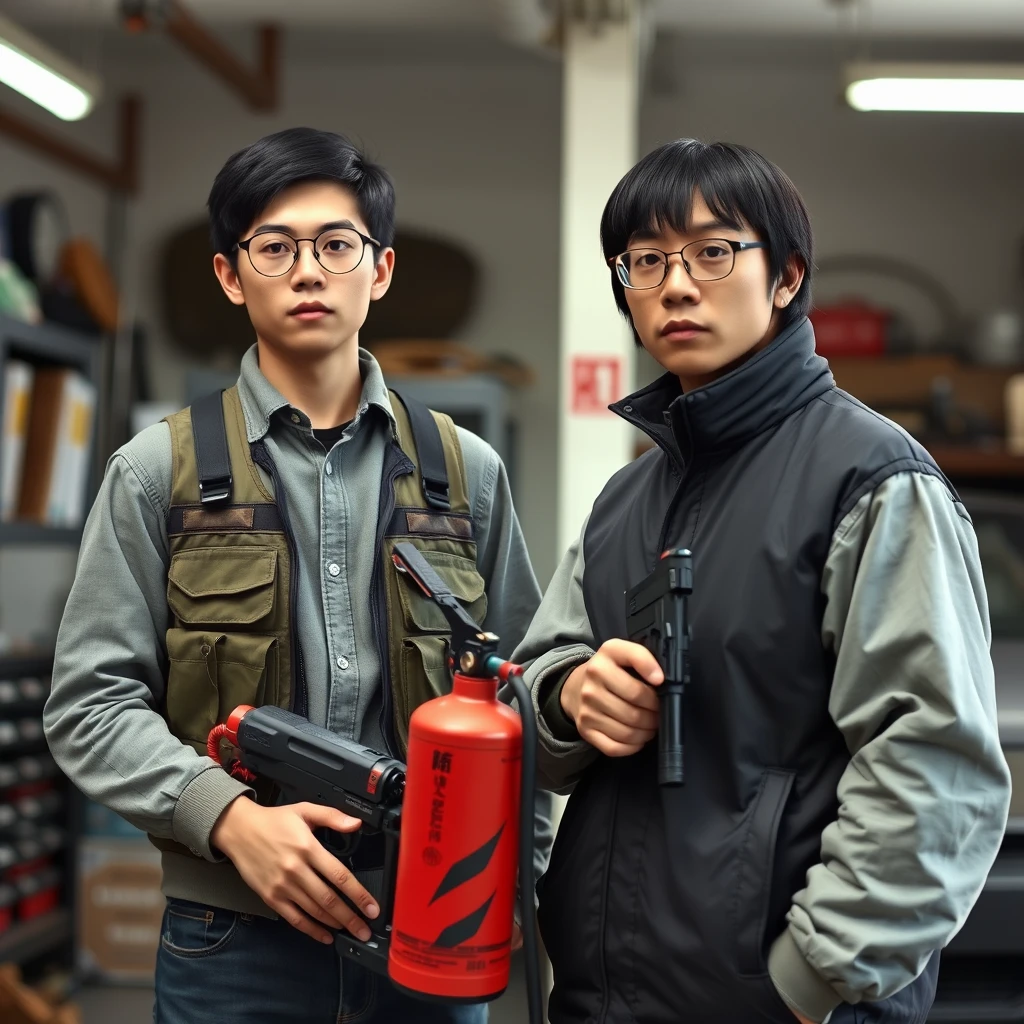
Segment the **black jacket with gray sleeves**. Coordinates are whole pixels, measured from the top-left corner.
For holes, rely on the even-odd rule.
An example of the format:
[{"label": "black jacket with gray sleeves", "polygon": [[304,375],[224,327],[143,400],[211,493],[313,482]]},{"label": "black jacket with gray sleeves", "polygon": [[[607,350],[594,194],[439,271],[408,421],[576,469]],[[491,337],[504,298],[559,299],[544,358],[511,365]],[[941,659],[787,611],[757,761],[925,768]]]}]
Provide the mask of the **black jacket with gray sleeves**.
[{"label": "black jacket with gray sleeves", "polygon": [[[733,373],[685,395],[669,374],[614,409],[653,438],[657,446],[614,476],[596,502],[578,546],[569,553],[516,657],[527,661],[541,725],[541,773],[551,789],[573,789],[540,892],[541,928],[554,970],[551,1024],[666,1024],[684,1019],[693,1024],[792,1024],[792,1006],[813,1020],[854,1021],[849,1004],[860,1003],[858,1021],[923,1024],[934,994],[937,955],[973,903],[998,847],[1008,801],[1006,766],[998,747],[985,599],[970,519],[931,457],[902,430],[836,388],[807,321],[801,321]],[[668,547],[689,547],[694,557],[692,684],[686,698],[686,786],[658,788],[655,743],[627,759],[598,756],[558,714],[558,681],[608,639],[625,636],[624,592],[645,576]]]}]

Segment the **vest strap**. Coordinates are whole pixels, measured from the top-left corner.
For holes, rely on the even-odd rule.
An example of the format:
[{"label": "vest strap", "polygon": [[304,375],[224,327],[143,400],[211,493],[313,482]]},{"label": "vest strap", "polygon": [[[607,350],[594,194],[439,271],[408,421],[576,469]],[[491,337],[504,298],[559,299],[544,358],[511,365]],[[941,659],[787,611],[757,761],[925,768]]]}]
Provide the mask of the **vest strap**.
[{"label": "vest strap", "polygon": [[191,419],[196,462],[199,480],[200,501],[205,505],[230,502],[233,484],[223,408],[222,391],[219,390],[196,401],[191,407]]},{"label": "vest strap", "polygon": [[451,511],[449,483],[440,430],[428,407],[417,400],[393,391],[401,401],[408,415],[416,450],[424,496],[429,507],[441,511]]}]

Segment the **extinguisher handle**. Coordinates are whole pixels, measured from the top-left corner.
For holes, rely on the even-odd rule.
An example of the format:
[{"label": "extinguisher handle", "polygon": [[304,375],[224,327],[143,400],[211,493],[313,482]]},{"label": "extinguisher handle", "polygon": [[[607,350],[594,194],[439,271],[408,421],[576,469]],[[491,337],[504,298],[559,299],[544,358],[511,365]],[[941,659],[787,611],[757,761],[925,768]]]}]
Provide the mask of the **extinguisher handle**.
[{"label": "extinguisher handle", "polygon": [[415,583],[425,596],[436,603],[444,615],[452,632],[451,648],[453,652],[460,653],[470,640],[483,635],[481,628],[466,611],[446,583],[427,561],[416,546],[409,542],[400,542],[394,546],[392,560],[399,572],[406,573]]}]

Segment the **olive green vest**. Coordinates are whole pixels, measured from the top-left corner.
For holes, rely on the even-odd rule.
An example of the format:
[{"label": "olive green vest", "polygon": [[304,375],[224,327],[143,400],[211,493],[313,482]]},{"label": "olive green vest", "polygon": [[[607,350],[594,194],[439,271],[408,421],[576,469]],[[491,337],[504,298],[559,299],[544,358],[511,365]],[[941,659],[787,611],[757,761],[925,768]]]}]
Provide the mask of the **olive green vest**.
[{"label": "olive green vest", "polygon": [[[293,623],[295,555],[286,515],[264,484],[257,466],[273,471],[266,448],[259,442],[250,447],[237,388],[223,392],[224,430],[231,473],[230,501],[203,504],[191,412],[188,408],[168,418],[173,452],[173,482],[168,524],[170,555],[166,597],[173,622],[165,635],[169,664],[164,714],[172,733],[204,755],[210,730],[240,704],[273,705],[306,714],[300,651]],[[410,714],[423,702],[450,691],[451,679],[447,664],[450,631],[440,609],[397,571],[391,557],[395,543],[412,540],[477,622],[483,622],[487,605],[484,581],[477,569],[475,539],[462,453],[453,421],[443,414],[431,412],[440,436],[448,482],[448,510],[437,509],[426,497],[420,472],[415,433],[402,400],[392,392],[397,437],[385,458],[385,480],[394,480],[390,488],[382,488],[377,535],[379,550],[370,599],[378,604],[384,625],[378,637],[385,715],[382,729],[395,756],[405,757]],[[157,839],[156,846],[188,854],[183,845]],[[260,800],[274,798],[270,788],[256,787]]]}]

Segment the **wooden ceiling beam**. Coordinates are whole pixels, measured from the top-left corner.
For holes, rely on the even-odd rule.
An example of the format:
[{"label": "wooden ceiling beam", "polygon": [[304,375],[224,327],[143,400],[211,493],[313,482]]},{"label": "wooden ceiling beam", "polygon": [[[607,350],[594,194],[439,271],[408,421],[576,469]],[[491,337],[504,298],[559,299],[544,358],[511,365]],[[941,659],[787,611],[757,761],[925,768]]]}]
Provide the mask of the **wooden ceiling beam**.
[{"label": "wooden ceiling beam", "polygon": [[258,54],[255,68],[250,68],[196,18],[182,0],[162,0],[151,9],[151,5],[142,0],[123,0],[122,9],[125,26],[134,31],[159,26],[198,61],[240,95],[251,109],[264,112],[272,111],[278,103],[280,31],[276,25],[263,25],[258,30]]},{"label": "wooden ceiling beam", "polygon": [[32,121],[0,107],[0,132],[30,148],[84,176],[89,177],[113,191],[132,194],[138,190],[141,103],[138,97],[129,94],[121,99],[118,132],[118,156],[116,161],[107,161],[55,135]]}]

